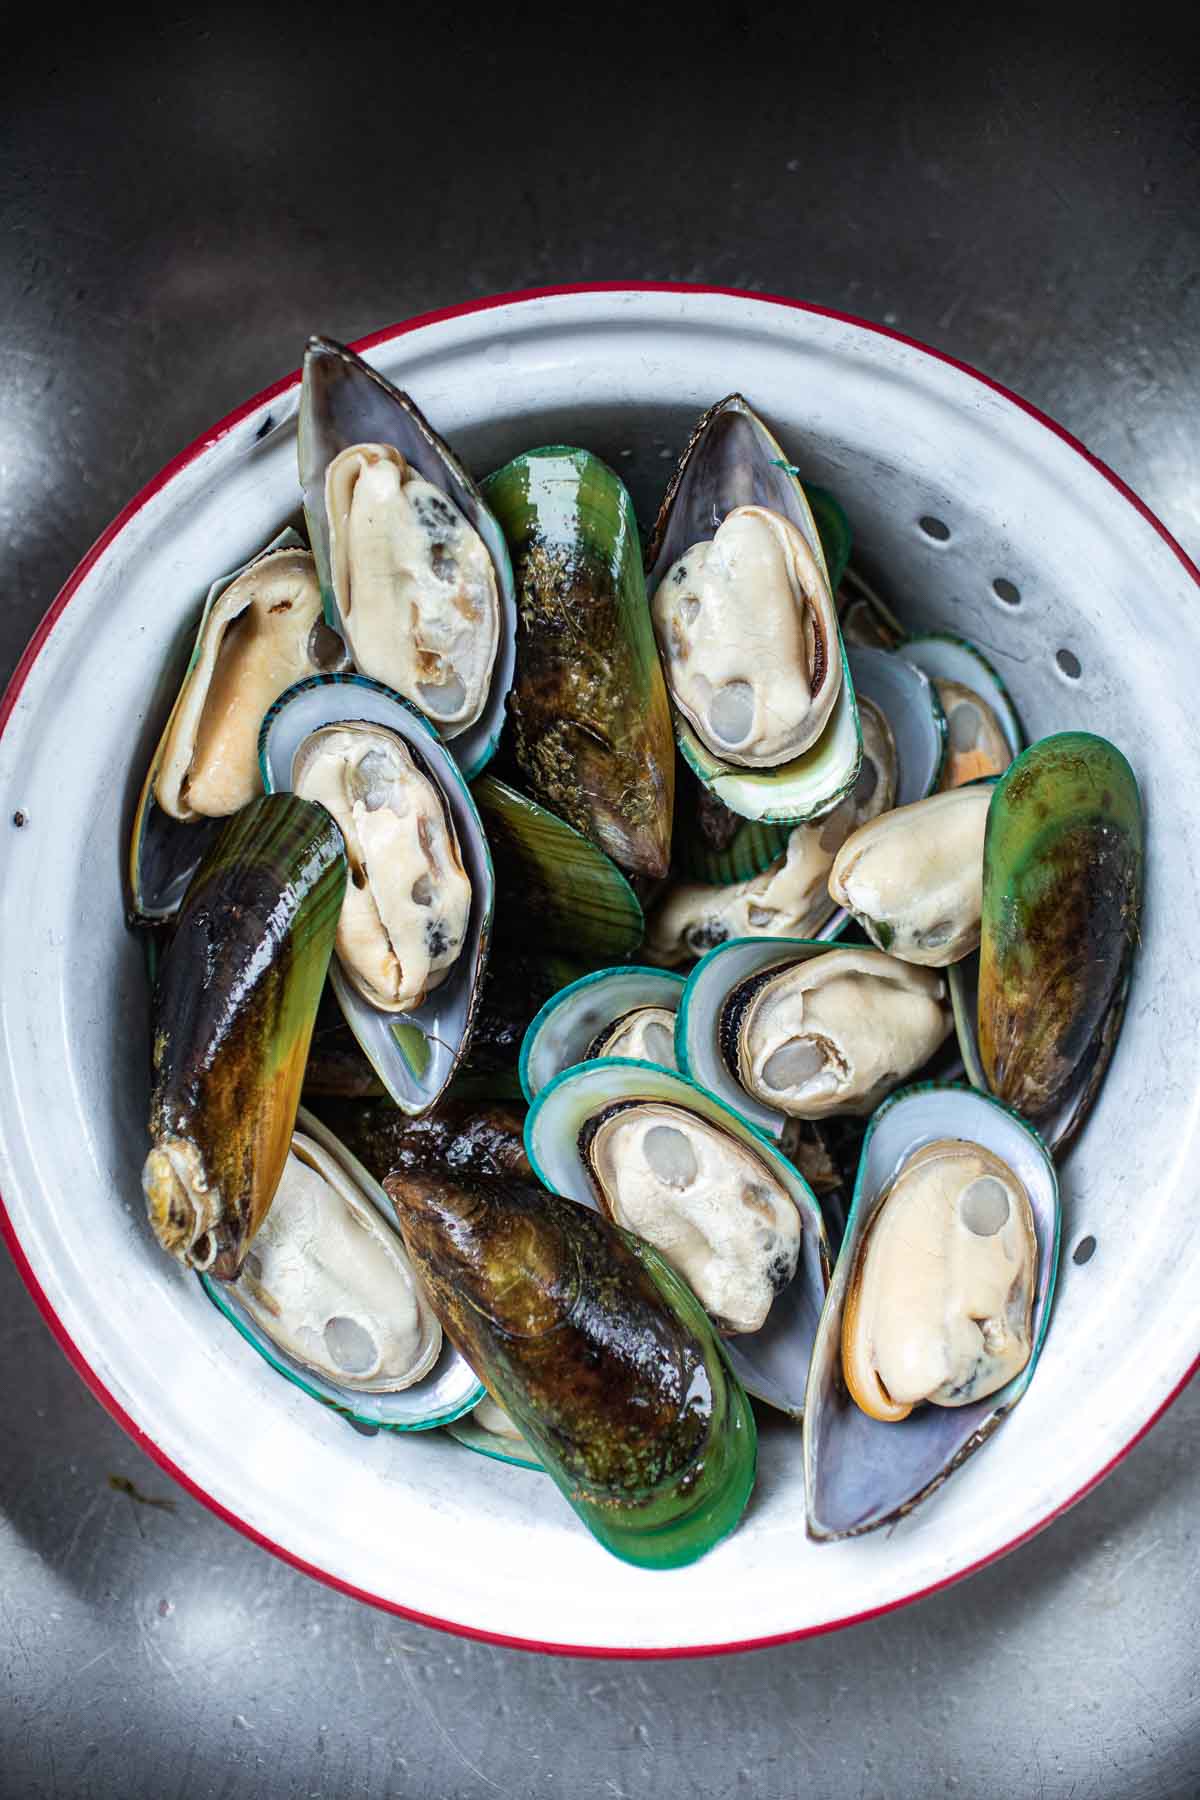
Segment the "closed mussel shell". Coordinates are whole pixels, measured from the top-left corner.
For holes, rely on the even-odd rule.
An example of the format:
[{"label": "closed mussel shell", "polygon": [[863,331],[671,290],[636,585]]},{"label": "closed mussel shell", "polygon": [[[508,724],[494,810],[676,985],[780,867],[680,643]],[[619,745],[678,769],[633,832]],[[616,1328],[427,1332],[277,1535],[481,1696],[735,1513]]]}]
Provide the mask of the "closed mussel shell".
[{"label": "closed mussel shell", "polygon": [[736,1526],[753,1487],[757,1437],[750,1407],[697,1300],[652,1248],[584,1208],[536,1187],[414,1173],[390,1176],[386,1183],[405,1241],[447,1333],[521,1432],[584,1524],[611,1553],[644,1568],[677,1568],[703,1555]]},{"label": "closed mussel shell", "polygon": [[346,861],[340,832],[324,809],[287,795],[268,795],[251,803],[229,819],[187,890],[171,943],[162,959],[153,1001],[153,1080],[150,1117],[152,1145],[142,1174],[151,1225],[164,1248],[187,1264],[226,1279],[235,1276],[268,1209],[288,1155],[314,1019],[329,963],[346,879]]},{"label": "closed mussel shell", "polygon": [[557,446],[527,452],[487,478],[482,489],[506,536],[515,572],[518,624],[516,670],[509,706],[515,757],[530,797],[583,834],[630,874],[661,879],[669,864],[674,785],[674,754],[667,697],[649,620],[636,520],[628,493],[611,469],[586,450]]},{"label": "closed mussel shell", "polygon": [[1090,733],[1070,732],[1041,739],[1021,755],[996,785],[989,814],[985,850],[978,1002],[978,1035],[982,1070],[991,1091],[1034,1123],[1055,1149],[1063,1150],[1075,1137],[1098,1091],[1117,1041],[1139,931],[1144,865],[1143,818],[1137,782],[1125,758],[1111,742]]}]

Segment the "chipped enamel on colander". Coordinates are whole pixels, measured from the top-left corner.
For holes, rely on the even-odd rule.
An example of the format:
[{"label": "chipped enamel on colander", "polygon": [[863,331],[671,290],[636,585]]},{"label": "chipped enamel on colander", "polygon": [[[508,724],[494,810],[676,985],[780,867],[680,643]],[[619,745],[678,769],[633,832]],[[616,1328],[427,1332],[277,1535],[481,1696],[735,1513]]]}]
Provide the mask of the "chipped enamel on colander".
[{"label": "chipped enamel on colander", "polygon": [[[855,526],[855,561],[917,631],[947,631],[977,643],[1009,688],[1029,738],[1069,728],[1100,729],[1130,757],[1146,800],[1149,850],[1143,938],[1121,1042],[1098,1103],[1061,1173],[1064,1257],[1044,1352],[1027,1394],[992,1442],[898,1528],[841,1545],[806,1542],[799,1431],[763,1416],[759,1485],[741,1528],[698,1565],[654,1575],[615,1563],[581,1530],[552,1484],[465,1451],[442,1432],[366,1440],[280,1378],[217,1317],[196,1281],[161,1255],[147,1227],[137,1176],[146,1145],[145,975],[139,945],[123,929],[122,861],[138,785],[173,696],[154,695],[159,671],[213,578],[245,561],[296,514],[295,377],[248,404],[163,471],[84,559],[35,639],[0,710],[0,943],[0,1177],[10,1242],[30,1287],[85,1380],[150,1453],[230,1521],[311,1572],[380,1604],[464,1631],[542,1647],[641,1654],[743,1646],[829,1627],[907,1600],[979,1565],[1046,1523],[1120,1457],[1189,1375],[1200,1344],[1193,1289],[1200,1204],[1194,1181],[1200,1082],[1200,963],[1172,953],[1200,862],[1200,792],[1177,778],[1191,753],[1200,634],[1199,579],[1144,510],[1060,431],[976,375],[888,333],[826,314],[744,295],[622,288],[486,302],[377,335],[365,355],[416,398],[478,476],[537,443],[583,442],[621,471],[648,526],[673,459],[700,411],[735,385],[761,410],[805,477],[835,492]],[[1097,1248],[1082,1266],[1071,1254],[1086,1236]],[[1139,1230],[1128,1233],[1129,1195],[1137,1195]]]}]

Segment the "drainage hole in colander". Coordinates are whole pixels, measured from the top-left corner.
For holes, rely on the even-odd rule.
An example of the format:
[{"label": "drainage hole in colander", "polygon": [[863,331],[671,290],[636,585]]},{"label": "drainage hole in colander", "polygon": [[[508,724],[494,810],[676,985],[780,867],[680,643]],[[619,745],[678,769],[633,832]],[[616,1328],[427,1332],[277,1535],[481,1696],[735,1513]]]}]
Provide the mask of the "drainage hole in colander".
[{"label": "drainage hole in colander", "polygon": [[1019,588],[1011,581],[1006,578],[1001,577],[995,579],[992,584],[993,590],[997,597],[1008,606],[1015,607],[1019,606],[1021,602],[1021,594]]},{"label": "drainage hole in colander", "polygon": [[1073,1251],[1073,1260],[1076,1264],[1081,1266],[1087,1263],[1093,1255],[1097,1247],[1096,1239],[1093,1235],[1089,1234],[1081,1238]]},{"label": "drainage hole in colander", "polygon": [[1073,681],[1080,678],[1082,671],[1082,666],[1077,656],[1067,648],[1060,648],[1056,654],[1056,662],[1060,671],[1064,676]]},{"label": "drainage hole in colander", "polygon": [[931,515],[924,515],[918,521],[920,528],[925,535],[934,541],[943,542],[947,541],[951,534],[948,525],[938,517]]}]

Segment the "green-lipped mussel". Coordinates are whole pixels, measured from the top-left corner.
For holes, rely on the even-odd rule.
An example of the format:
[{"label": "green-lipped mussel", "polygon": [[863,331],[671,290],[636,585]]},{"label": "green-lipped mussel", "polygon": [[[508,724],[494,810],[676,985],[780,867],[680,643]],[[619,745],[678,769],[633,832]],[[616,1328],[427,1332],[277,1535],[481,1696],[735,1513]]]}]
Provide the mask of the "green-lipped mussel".
[{"label": "green-lipped mussel", "polygon": [[168,720],[149,765],[135,812],[129,855],[130,912],[140,923],[172,918],[200,861],[224,819],[263,792],[257,757],[258,732],[263,715],[286,687],[305,676],[345,666],[343,641],[325,623],[314,561],[295,533],[286,529],[256,558],[212,583]]},{"label": "green-lipped mussel", "polygon": [[351,877],[339,919],[331,983],[347,1021],[390,1095],[405,1112],[427,1111],[446,1089],[469,1045],[490,943],[494,883],[488,844],[468,788],[448,748],[421,715],[394,692],[360,675],[341,675],[305,681],[284,692],[263,721],[258,752],[268,790],[297,789],[324,803],[345,835]]},{"label": "green-lipped mussel", "polygon": [[855,917],[875,946],[904,961],[942,968],[970,954],[979,942],[983,868],[983,843],[992,786],[985,782],[938,793],[881,816],[854,832],[840,848],[829,876],[829,895]]},{"label": "green-lipped mussel", "polygon": [[950,1035],[952,1019],[944,981],[936,972],[906,964],[877,950],[837,944],[779,939],[748,939],[725,944],[705,957],[689,977],[677,1016],[677,1060],[684,1071],[775,1138],[782,1139],[789,1119],[817,1119],[840,1113],[868,1115],[889,1092],[926,1065]]},{"label": "green-lipped mussel", "polygon": [[[675,707],[675,730],[683,757],[730,810],[756,820],[795,822],[825,813],[850,790],[858,770],[861,746],[852,684],[843,653],[821,540],[803,489],[777,442],[744,399],[735,393],[708,410],[698,422],[665,498],[646,551],[647,589]],[[770,616],[770,654],[763,654],[762,611]]]},{"label": "green-lipped mussel", "polygon": [[552,446],[520,456],[487,478],[482,489],[507,537],[515,572],[518,622],[516,670],[509,708],[515,757],[530,796],[588,838],[626,872],[656,879],[666,875],[669,861],[674,783],[674,755],[667,698],[648,616],[636,520],[628,494],[615,474],[588,451]]},{"label": "green-lipped mussel", "polygon": [[172,939],[161,963],[153,1003],[153,1083],[150,1117],[152,1145],[143,1169],[143,1184],[151,1223],[162,1246],[183,1262],[225,1279],[235,1276],[269,1208],[288,1155],[312,1028],[330,957],[347,876],[342,838],[326,811],[286,794],[254,800],[227,823],[188,888]]},{"label": "green-lipped mussel", "polygon": [[978,1039],[983,1074],[991,1091],[1031,1121],[1055,1149],[1064,1150],[1077,1134],[1103,1080],[1119,1031],[1139,929],[1144,865],[1143,819],[1137,782],[1125,758],[1107,739],[1073,731],[1042,739],[1016,760],[995,788],[988,820],[983,869],[983,919],[979,966]]},{"label": "green-lipped mussel", "polygon": [[545,1004],[530,1024],[521,1047],[519,1065],[522,1087],[528,1101],[561,1071],[580,1062],[604,1056],[638,1059],[674,1068],[675,1015],[684,984],[681,977],[652,968],[631,965],[594,972],[561,989]]},{"label": "green-lipped mussel", "polygon": [[329,621],[341,631],[359,672],[389,686],[424,714],[448,741],[467,780],[477,774],[496,751],[513,669],[515,618],[511,568],[502,532],[467,470],[410,399],[346,347],[328,339],[312,338],[305,355],[298,440],[299,471],[309,531]]},{"label": "green-lipped mussel", "polygon": [[530,1180],[532,1176],[523,1141],[525,1107],[508,1101],[455,1100],[447,1096],[432,1113],[413,1119],[385,1100],[318,1100],[313,1108],[325,1125],[379,1183],[391,1172],[432,1171],[490,1179]]},{"label": "green-lipped mussel", "polygon": [[652,1247],[576,1204],[537,1187],[465,1181],[411,1172],[387,1179],[402,1234],[445,1330],[529,1443],[579,1517],[605,1548],[642,1568],[678,1568],[703,1555],[735,1527],[749,1498],[755,1474],[756,1432],[750,1407],[697,1300]]},{"label": "green-lipped mussel", "polygon": [[625,957],[640,944],[645,928],[641,904],[622,871],[596,844],[532,799],[488,774],[474,784],[472,793],[485,828],[495,867],[498,898],[496,934],[508,954],[513,948],[528,955],[531,945],[541,954],[571,955],[589,963]]},{"label": "green-lipped mussel", "polygon": [[820,1541],[841,1539],[895,1522],[931,1493],[990,1437],[1032,1379],[1047,1327],[1059,1250],[1059,1200],[1053,1164],[1041,1140],[1005,1107],[969,1089],[919,1086],[896,1093],[876,1112],[866,1134],[850,1216],[813,1348],[805,1401],[804,1454],[809,1535]]},{"label": "green-lipped mussel", "polygon": [[655,1242],[727,1334],[727,1354],[749,1392],[796,1416],[803,1405],[803,1380],[827,1281],[827,1243],[818,1202],[794,1166],[753,1126],[713,1094],[668,1069],[631,1061],[600,1058],[568,1069],[539,1090],[526,1121],[526,1147],[535,1173],[549,1188],[601,1210]]}]

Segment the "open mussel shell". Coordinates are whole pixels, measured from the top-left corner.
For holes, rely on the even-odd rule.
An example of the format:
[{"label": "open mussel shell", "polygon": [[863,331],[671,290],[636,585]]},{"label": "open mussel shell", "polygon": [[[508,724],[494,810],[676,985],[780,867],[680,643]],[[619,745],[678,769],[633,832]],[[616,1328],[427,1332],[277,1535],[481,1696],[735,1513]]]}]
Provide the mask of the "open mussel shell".
[{"label": "open mussel shell", "polygon": [[1109,741],[1089,733],[1067,732],[1039,740],[1018,758],[994,787],[985,842],[977,1021],[979,1064],[990,1090],[1032,1122],[1055,1151],[1064,1151],[1075,1138],[1099,1090],[1119,1034],[1139,931],[1144,869],[1144,824],[1137,781],[1123,754]]},{"label": "open mussel shell", "polygon": [[[639,1053],[627,1047],[633,1030],[649,1061],[670,1068],[674,1058],[675,1016],[684,987],[683,977],[651,967],[629,966],[601,970],[583,977],[550,998],[533,1020],[521,1045],[519,1069],[522,1088],[529,1101],[561,1071],[598,1056],[636,1057]],[[612,1042],[618,1033],[620,1048]]]},{"label": "open mussel shell", "polygon": [[[308,528],[330,623],[351,643],[353,634],[342,629],[334,588],[325,477],[330,463],[344,450],[359,443],[393,446],[420,477],[446,496],[483,542],[493,567],[498,601],[497,639],[486,698],[479,716],[464,728],[446,734],[453,757],[467,780],[473,779],[494,755],[502,731],[514,665],[516,622],[512,569],[503,533],[469,472],[408,396],[344,345],[316,336],[309,341],[304,363],[298,434],[299,471]],[[405,696],[419,707],[418,695]]]},{"label": "open mussel shell", "polygon": [[[1053,1164],[1040,1138],[1005,1107],[973,1090],[922,1085],[894,1093],[875,1113],[865,1138],[851,1212],[816,1337],[808,1379],[804,1429],[804,1463],[809,1536],[822,1541],[843,1539],[898,1521],[933,1491],[989,1438],[1029,1385],[1044,1341],[1056,1276],[1060,1229],[1059,1197]],[[919,1405],[903,1420],[886,1423],[865,1414],[850,1397],[842,1371],[842,1324],[848,1289],[866,1233],[901,1166],[922,1146],[947,1138],[980,1145],[1007,1164],[1027,1190],[1039,1253],[1031,1323],[1032,1352],[1024,1369],[997,1392],[964,1406]]]},{"label": "open mussel shell", "polygon": [[[203,815],[188,808],[189,817],[178,817],[178,800],[170,811],[159,802],[157,790],[169,754],[177,765],[187,745],[193,743],[222,649],[232,626],[253,606],[255,577],[280,580],[293,591],[303,585],[303,565],[312,573],[313,563],[296,532],[287,527],[256,556],[214,582],[209,589],[184,667],[170,670],[173,704],[146,773],[135,811],[131,835],[128,869],[131,917],[135,922],[154,923],[171,919],[178,910],[189,881],[221,829],[222,817]],[[313,582],[314,629],[303,634],[305,664],[295,674],[316,673],[345,663],[342,641],[319,620],[319,595]],[[258,729],[268,705],[295,675],[289,674],[251,703],[243,724],[246,754],[252,765]],[[271,677],[270,665],[258,672],[258,686]],[[236,589],[223,609],[219,604],[230,589]],[[180,772],[177,768],[172,785],[180,790]],[[248,791],[236,803],[256,797]]]},{"label": "open mussel shell", "polygon": [[228,819],[187,890],[173,936],[161,961],[152,1006],[151,1148],[142,1173],[150,1222],[163,1248],[188,1265],[227,1280],[235,1276],[271,1203],[288,1155],[313,1026],[331,955],[348,870],[341,835],[326,810],[290,795],[264,795]]},{"label": "open mussel shell", "polygon": [[[730,510],[747,504],[765,507],[787,519],[803,536],[827,586],[829,575],[818,529],[803,488],[777,441],[741,395],[733,394],[709,409],[698,422],[662,505],[646,553],[647,592],[652,598],[667,570],[696,543],[709,540]],[[832,651],[842,660],[842,680],[833,710],[815,744],[789,762],[773,768],[742,768],[712,755],[680,713],[675,713],[675,730],[681,752],[697,776],[731,810],[750,819],[769,822],[801,821],[829,811],[853,785],[860,761],[861,743],[853,683],[839,639]]]},{"label": "open mussel shell", "polygon": [[889,726],[895,746],[897,770],[893,806],[905,806],[926,797],[937,789],[946,750],[947,732],[946,719],[931,679],[899,653],[861,646],[851,646],[845,651],[858,697],[874,702]]},{"label": "open mussel shell", "polygon": [[[280,1344],[269,1327],[269,1309],[254,1304],[254,1284],[245,1268],[234,1283],[201,1278],[210,1299],[255,1351],[295,1387],[363,1428],[402,1432],[425,1430],[449,1423],[477,1405],[483,1396],[482,1385],[453,1345],[444,1338],[413,1272],[385,1192],[362,1164],[316,1117],[301,1108],[297,1116],[297,1151],[333,1188],[359,1231],[378,1236],[399,1281],[406,1279],[416,1290],[417,1304],[429,1322],[427,1369],[410,1386],[376,1393],[338,1383]],[[289,1246],[297,1257],[306,1254],[305,1245]],[[355,1295],[346,1295],[347,1304],[354,1304]]]},{"label": "open mussel shell", "polygon": [[526,1147],[533,1170],[548,1187],[598,1211],[598,1207],[580,1137],[595,1118],[617,1104],[642,1101],[661,1102],[688,1110],[736,1141],[763,1162],[794,1203],[801,1223],[800,1257],[794,1278],[773,1300],[765,1323],[756,1333],[725,1337],[724,1348],[732,1366],[748,1392],[794,1417],[801,1415],[808,1360],[828,1280],[827,1240],[818,1202],[797,1170],[759,1130],[717,1096],[677,1073],[626,1059],[601,1059],[568,1069],[543,1088],[532,1103],[526,1123]]},{"label": "open mussel shell", "polygon": [[496,941],[524,950],[535,944],[540,952],[574,956],[583,962],[621,960],[640,945],[645,929],[641,904],[620,868],[596,845],[543,806],[488,774],[474,784],[472,794],[486,831],[496,872],[497,906]]},{"label": "open mussel shell", "polygon": [[450,1423],[447,1428],[449,1436],[466,1448],[500,1462],[545,1473],[545,1466],[525,1437],[490,1396],[486,1395],[472,1412]]},{"label": "open mussel shell", "polygon": [[706,954],[689,975],[678,1009],[676,1031],[676,1060],[681,1071],[777,1142],[790,1123],[786,1114],[761,1102],[745,1090],[732,1073],[722,1047],[723,1017],[728,999],[741,985],[766,972],[802,962],[836,948],[832,942],[779,938],[735,939]]},{"label": "open mussel shell", "polygon": [[471,887],[470,909],[462,951],[439,985],[428,990],[423,1001],[408,1012],[389,1011],[373,1004],[350,979],[335,956],[329,978],[348,1024],[391,1097],[404,1112],[418,1115],[436,1104],[457,1069],[468,1047],[488,955],[493,907],[493,875],[487,841],[469,790],[449,749],[420,714],[390,690],[357,674],[313,678],[288,689],[263,720],[259,749],[263,778],[270,793],[291,789],[297,753],[314,732],[339,724],[381,727],[401,740],[419,771],[428,778],[444,802]]},{"label": "open mussel shell", "polygon": [[518,626],[515,676],[509,704],[513,753],[530,795],[597,845],[624,871],[656,880],[666,875],[670,857],[675,763],[667,695],[647,608],[636,519],[629,495],[614,472],[587,450],[555,445],[522,454],[487,478],[482,489],[506,536],[515,571]]},{"label": "open mussel shell", "polygon": [[987,775],[998,775],[1020,753],[1026,743],[1019,718],[1003,680],[975,645],[951,634],[926,634],[907,638],[898,653],[935,683],[947,717],[948,751],[940,782],[945,786]]},{"label": "open mussel shell", "polygon": [[570,1505],[604,1548],[641,1568],[673,1568],[694,1562],[737,1526],[754,1483],[757,1429],[747,1400],[698,1301],[651,1247],[585,1208],[536,1187],[411,1173],[391,1176],[386,1183],[405,1241],[446,1331],[523,1434]]}]

